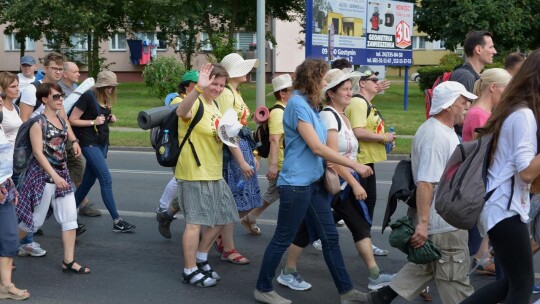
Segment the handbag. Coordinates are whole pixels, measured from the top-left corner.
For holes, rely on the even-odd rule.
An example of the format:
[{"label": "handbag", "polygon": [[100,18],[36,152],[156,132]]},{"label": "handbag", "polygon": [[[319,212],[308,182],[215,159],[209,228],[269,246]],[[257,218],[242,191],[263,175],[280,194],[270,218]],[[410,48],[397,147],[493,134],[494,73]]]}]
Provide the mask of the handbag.
[{"label": "handbag", "polygon": [[324,178],[324,186],[325,188],[329,194],[334,195],[340,192],[341,188],[338,174],[337,173],[333,168],[326,167],[325,169]]}]

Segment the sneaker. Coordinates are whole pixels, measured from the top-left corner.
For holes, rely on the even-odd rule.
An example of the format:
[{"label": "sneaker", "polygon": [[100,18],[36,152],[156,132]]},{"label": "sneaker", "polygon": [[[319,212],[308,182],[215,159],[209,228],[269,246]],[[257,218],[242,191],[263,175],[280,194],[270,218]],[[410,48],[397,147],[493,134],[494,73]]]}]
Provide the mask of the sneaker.
[{"label": "sneaker", "polygon": [[24,244],[19,247],[18,256],[24,257],[23,256],[41,257],[46,255],[47,251],[41,248],[39,243],[35,242],[33,242],[28,244]]},{"label": "sneaker", "polygon": [[312,286],[311,284],[303,280],[301,276],[296,272],[289,274],[285,275],[282,270],[281,273],[277,280],[280,284],[288,287],[294,290],[301,291],[307,290],[311,288]]},{"label": "sneaker", "polygon": [[79,211],[78,214],[83,216],[94,217],[101,216],[101,211],[96,208],[91,202],[79,207]]},{"label": "sneaker", "polygon": [[536,285],[533,285],[533,289],[532,294],[539,294],[540,292],[540,286]]},{"label": "sneaker", "polygon": [[336,226],[341,227],[345,226],[345,224],[344,220],[339,220],[336,224]]},{"label": "sneaker", "polygon": [[156,217],[158,224],[158,230],[159,232],[164,238],[171,239],[172,235],[171,236],[170,225],[173,219],[170,219],[162,212],[158,213],[157,213]]},{"label": "sneaker", "polygon": [[317,240],[312,243],[312,246],[316,249],[320,251],[322,251],[322,244],[320,239]]},{"label": "sneaker", "polygon": [[293,302],[289,300],[282,297],[274,291],[266,292],[262,292],[256,289],[255,288],[254,294],[254,298],[258,301],[263,303],[272,304],[290,304]]},{"label": "sneaker", "polygon": [[344,304],[363,303],[368,303],[368,299],[367,294],[361,292],[357,290],[354,289],[340,295],[340,304]]},{"label": "sneaker", "polygon": [[388,255],[388,250],[381,249],[377,247],[374,245],[372,245],[373,254],[376,256],[384,256]]},{"label": "sneaker", "polygon": [[135,225],[132,225],[122,219],[119,219],[119,221],[113,224],[113,232],[129,232],[135,229]]},{"label": "sneaker", "polygon": [[392,280],[394,276],[394,274],[384,273],[386,272],[380,272],[379,277],[376,279],[372,279],[368,277],[369,284],[368,285],[368,289],[373,290],[377,290],[385,286],[389,285]]}]

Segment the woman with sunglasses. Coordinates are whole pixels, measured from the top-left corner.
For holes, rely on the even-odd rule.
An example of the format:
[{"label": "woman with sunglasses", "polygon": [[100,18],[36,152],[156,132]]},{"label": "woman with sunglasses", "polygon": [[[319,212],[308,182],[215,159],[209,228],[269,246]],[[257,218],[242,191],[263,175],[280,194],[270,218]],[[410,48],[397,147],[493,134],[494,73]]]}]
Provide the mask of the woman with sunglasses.
[{"label": "woman with sunglasses", "polygon": [[[363,75],[353,80],[353,97],[350,105],[346,108],[345,113],[350,120],[353,131],[359,142],[359,152],[357,156],[357,161],[362,164],[368,165],[373,171],[373,175],[363,180],[363,185],[367,193],[367,197],[365,201],[370,218],[373,219],[375,204],[377,200],[376,179],[374,164],[386,160],[387,158],[385,147],[386,142],[394,144],[396,136],[392,133],[385,133],[384,125],[384,121],[380,113],[371,102],[374,97],[378,92],[378,73],[363,65],[358,71]],[[373,254],[377,256],[383,256],[388,254],[388,250],[383,250],[372,244]]]},{"label": "woman with sunglasses", "polygon": [[97,76],[97,80],[93,89],[89,90],[82,95],[76,103],[69,118],[70,123],[74,126],[77,136],[81,143],[82,152],[86,160],[86,165],[82,183],[77,189],[75,195],[77,206],[79,206],[94,184],[97,178],[99,181],[102,199],[112,218],[114,232],[129,232],[135,229],[135,226],[122,219],[118,213],[112,190],[112,178],[108,167],[106,161],[109,143],[109,124],[116,122],[116,117],[112,113],[111,105],[116,102],[116,86],[118,85],[116,75],[110,71],[102,71]]},{"label": "woman with sunglasses", "polygon": [[[4,132],[3,126],[0,126],[0,166],[0,299],[7,299],[22,300],[28,298],[30,295],[27,290],[18,289],[12,282],[13,258],[17,255],[19,244],[17,233],[17,217],[15,211],[15,204],[17,204],[18,194],[14,184],[10,177],[12,174],[13,144],[9,142]],[[4,109],[4,105],[11,102],[11,100],[6,99],[6,95],[1,85],[0,88],[0,123],[3,122],[2,117]]]},{"label": "woman with sunglasses", "polygon": [[63,106],[63,91],[57,83],[43,83],[37,89],[36,96],[45,106],[43,114],[41,114],[34,120],[29,132],[34,157],[28,165],[26,171],[19,184],[20,195],[19,202],[16,208],[18,217],[21,221],[19,225],[19,236],[23,236],[29,232],[34,232],[43,225],[51,206],[55,217],[62,228],[62,240],[64,251],[62,271],[80,274],[90,274],[90,269],[75,262],[74,255],[77,224],[77,213],[74,195],[74,187],[68,174],[65,146],[67,140],[71,140],[75,146],[79,143],[73,135],[70,139],[68,133],[69,124],[56,114]]}]

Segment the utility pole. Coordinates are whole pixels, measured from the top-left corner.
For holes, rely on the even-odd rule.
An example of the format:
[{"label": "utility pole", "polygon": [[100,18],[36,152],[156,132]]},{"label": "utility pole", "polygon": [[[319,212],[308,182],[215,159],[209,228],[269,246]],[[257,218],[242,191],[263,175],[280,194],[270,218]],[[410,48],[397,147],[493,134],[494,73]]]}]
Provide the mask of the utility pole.
[{"label": "utility pole", "polygon": [[265,35],[266,31],[265,24],[265,0],[257,0],[257,28],[256,26],[257,33],[256,38],[258,66],[256,70],[256,103],[257,107],[265,105],[265,92],[266,58],[266,42]]}]

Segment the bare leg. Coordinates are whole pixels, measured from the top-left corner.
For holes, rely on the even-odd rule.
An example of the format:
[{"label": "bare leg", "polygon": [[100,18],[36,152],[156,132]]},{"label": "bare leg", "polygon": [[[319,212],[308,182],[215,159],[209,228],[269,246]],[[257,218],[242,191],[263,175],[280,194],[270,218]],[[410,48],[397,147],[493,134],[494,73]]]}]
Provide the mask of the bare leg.
[{"label": "bare leg", "polygon": [[474,259],[475,257],[478,261],[479,260],[490,257],[489,256],[489,236],[488,238],[487,236],[482,239],[482,242],[476,254],[474,254]]},{"label": "bare leg", "polygon": [[[76,230],[74,229],[70,229],[72,230],[63,231],[62,234],[62,238],[64,253],[64,263],[68,264],[74,261],[74,255],[76,235]],[[77,271],[82,267],[79,263],[74,263],[72,267],[72,269]],[[90,272],[90,269],[87,267],[85,271],[86,272]]]},{"label": "bare leg", "polygon": [[208,253],[210,249],[220,233],[222,233],[222,231],[225,226],[221,225],[217,226],[211,227],[206,227],[203,232],[202,234],[202,238],[198,247],[198,251],[201,252]]},{"label": "bare leg", "polygon": [[21,240],[27,236],[28,232],[24,231],[19,228],[18,229],[18,236],[19,240]]},{"label": "bare leg", "polygon": [[370,269],[376,266],[377,266],[377,264],[374,257],[372,246],[371,238],[367,237],[355,243],[356,248],[358,252],[361,256],[365,264],[367,269]]},{"label": "bare leg", "polygon": [[[249,214],[249,216],[253,216],[258,218],[271,204],[265,201],[263,201],[263,205],[260,207],[254,208]],[[250,221],[252,221],[253,223],[253,221],[250,217]],[[255,221],[256,221],[255,217],[254,220]]]},{"label": "bare leg", "polygon": [[[222,232],[221,230],[221,235],[223,243],[224,253],[229,252],[235,248],[233,237],[234,231],[234,223],[229,223],[223,227]],[[239,253],[232,253],[227,257],[230,260],[242,255]],[[246,258],[240,260],[244,262],[248,262],[250,261]]]},{"label": "bare leg", "polygon": [[13,258],[11,257],[0,257],[0,274],[1,284],[3,287],[12,285],[11,286],[13,287],[8,288],[8,291],[13,294],[17,294],[22,292],[24,294],[29,296],[29,294],[27,290],[22,290],[15,287],[12,282],[12,268]]},{"label": "bare leg", "polygon": [[191,224],[186,224],[185,229],[183,235],[182,242],[184,257],[184,268],[189,269],[196,267],[196,253],[199,246],[199,237],[201,229],[201,225]]}]

